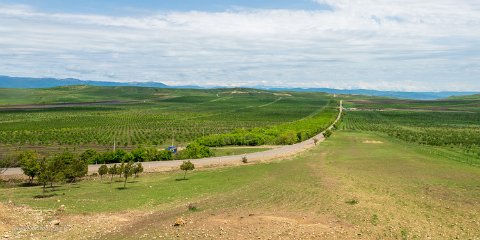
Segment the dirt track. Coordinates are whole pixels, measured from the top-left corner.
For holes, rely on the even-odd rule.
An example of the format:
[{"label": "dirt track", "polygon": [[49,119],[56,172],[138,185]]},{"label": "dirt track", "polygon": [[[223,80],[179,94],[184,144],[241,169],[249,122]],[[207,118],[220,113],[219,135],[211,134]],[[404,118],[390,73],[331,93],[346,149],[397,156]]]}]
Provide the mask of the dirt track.
[{"label": "dirt track", "polygon": [[[201,159],[190,159],[195,164],[196,168],[205,168],[225,166],[231,166],[243,164],[241,161],[243,157],[247,158],[248,162],[264,162],[276,159],[288,157],[302,152],[315,146],[314,139],[319,139],[317,144],[323,142],[325,139],[322,132],[308,140],[292,145],[288,145],[265,151],[231,156],[214,157]],[[177,170],[184,160],[176,160],[174,161],[144,162],[143,164],[145,172],[156,172]],[[22,170],[19,168],[10,168],[2,176],[13,176],[22,175]],[[340,120],[343,109],[343,102],[340,100],[340,111],[336,119],[328,129],[330,129]],[[89,173],[95,173],[101,165],[89,165]]]}]

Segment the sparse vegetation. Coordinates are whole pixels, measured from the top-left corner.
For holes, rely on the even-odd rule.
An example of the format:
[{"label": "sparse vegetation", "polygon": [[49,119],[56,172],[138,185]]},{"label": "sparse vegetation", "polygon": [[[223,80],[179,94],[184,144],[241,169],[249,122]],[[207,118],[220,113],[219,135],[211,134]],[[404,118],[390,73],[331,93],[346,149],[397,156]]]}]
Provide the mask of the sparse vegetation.
[{"label": "sparse vegetation", "polygon": [[[67,206],[67,215],[104,213],[113,214],[127,210],[156,212],[152,216],[141,214],[141,220],[129,215],[134,224],[138,221],[149,222],[152,226],[121,232],[123,238],[140,236],[147,232],[152,235],[161,234],[164,229],[159,227],[167,221],[169,228],[178,216],[158,217],[164,209],[169,209],[173,206],[180,206],[182,213],[190,203],[195,202],[198,209],[199,202],[209,203],[202,205],[202,211],[194,212],[187,219],[193,223],[190,234],[198,234],[196,222],[204,223],[204,219],[221,218],[223,213],[231,214],[233,220],[240,217],[251,218],[268,215],[280,220],[287,217],[314,224],[333,224],[344,232],[333,232],[334,236],[341,236],[348,239],[358,237],[358,229],[368,229],[361,232],[363,239],[388,237],[402,239],[402,228],[409,238],[448,238],[457,236],[463,240],[476,236],[476,226],[470,219],[478,219],[479,206],[474,204],[478,197],[479,169],[443,156],[438,156],[436,147],[409,144],[381,134],[352,131],[338,131],[334,136],[317,147],[290,160],[258,165],[246,165],[218,170],[199,171],[188,181],[176,181],[179,172],[145,175],[137,182],[127,181],[128,190],[111,192],[117,186],[90,179],[78,183],[78,186],[65,185],[45,194],[48,198],[33,198],[42,187],[14,188],[0,188],[0,202],[11,200],[18,204],[25,204],[41,209],[54,209],[63,204]],[[352,206],[344,202],[354,199],[360,203]],[[262,226],[274,227],[279,225],[277,219],[274,226],[262,221]],[[383,144],[366,144],[365,140],[377,141]],[[304,234],[310,234],[309,228],[304,228]],[[297,219],[291,212],[300,212]],[[320,232],[321,228],[314,228],[315,232]],[[361,200],[368,199],[368,203]]]}]

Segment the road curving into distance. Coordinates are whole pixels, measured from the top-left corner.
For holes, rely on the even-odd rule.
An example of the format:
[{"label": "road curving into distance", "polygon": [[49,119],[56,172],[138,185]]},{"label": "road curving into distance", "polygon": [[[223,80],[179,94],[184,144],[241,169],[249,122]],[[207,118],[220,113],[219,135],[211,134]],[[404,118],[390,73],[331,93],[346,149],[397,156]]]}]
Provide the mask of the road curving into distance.
[{"label": "road curving into distance", "polygon": [[[196,168],[206,168],[226,166],[242,165],[242,158],[246,157],[249,163],[267,162],[275,159],[286,158],[307,150],[315,146],[314,139],[318,140],[317,144],[323,142],[326,138],[322,135],[326,130],[305,141],[296,144],[283,146],[273,149],[261,152],[250,153],[246,154],[230,156],[213,157],[200,159],[189,159],[194,163]],[[156,172],[178,170],[180,165],[186,160],[174,160],[172,161],[142,162],[145,172]],[[21,168],[11,168],[1,175],[3,176],[12,176],[23,175]],[[341,118],[343,110],[343,101],[340,101],[339,109],[339,113],[336,119],[327,130],[331,130],[334,126]],[[97,172],[101,164],[89,165],[89,174]]]}]

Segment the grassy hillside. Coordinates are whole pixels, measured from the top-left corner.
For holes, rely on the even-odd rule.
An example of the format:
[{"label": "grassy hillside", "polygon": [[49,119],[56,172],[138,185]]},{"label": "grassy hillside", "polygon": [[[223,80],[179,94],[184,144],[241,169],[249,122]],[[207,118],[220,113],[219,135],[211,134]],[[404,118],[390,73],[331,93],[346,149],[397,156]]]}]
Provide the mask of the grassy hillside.
[{"label": "grassy hillside", "polygon": [[459,96],[453,96],[448,98],[448,99],[461,100],[480,100],[480,94],[475,94],[475,95]]},{"label": "grassy hillside", "polygon": [[[118,190],[123,184],[108,181],[90,180],[74,185],[66,185],[56,189],[56,196],[45,199],[33,199],[34,195],[41,193],[41,187],[0,189],[0,202],[9,201],[43,209],[55,209],[62,205],[66,206],[66,215],[62,215],[62,224],[74,224],[65,232],[44,232],[59,239],[69,236],[87,236],[105,239],[139,238],[143,236],[169,238],[176,236],[187,239],[209,239],[230,236],[241,239],[302,236],[306,238],[375,239],[449,239],[453,238],[470,239],[478,235],[478,223],[473,219],[479,219],[480,179],[480,169],[438,154],[434,147],[409,144],[381,134],[347,131],[341,131],[315,149],[292,159],[273,163],[195,172],[191,174],[188,181],[174,181],[181,176],[181,172],[147,175],[130,182],[127,190]],[[172,227],[172,223],[181,216],[188,221],[186,226],[179,228]],[[198,209],[190,212],[185,206],[192,202]],[[86,223],[98,219],[105,219],[99,224]]]},{"label": "grassy hillside", "polygon": [[342,128],[347,129],[381,132],[408,142],[426,145],[437,146],[448,150],[443,154],[454,155],[458,152],[461,152],[469,155],[468,162],[474,165],[480,165],[480,102],[471,97],[467,99],[453,99],[434,101],[411,101],[388,99],[367,99],[358,97],[352,98],[346,103],[351,108],[347,111],[343,121]]}]

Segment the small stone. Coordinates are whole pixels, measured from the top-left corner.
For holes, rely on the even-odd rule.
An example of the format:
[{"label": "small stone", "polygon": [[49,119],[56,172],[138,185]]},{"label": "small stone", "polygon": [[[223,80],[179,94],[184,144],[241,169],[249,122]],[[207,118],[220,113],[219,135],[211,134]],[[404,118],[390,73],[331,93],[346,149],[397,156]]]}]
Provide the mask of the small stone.
[{"label": "small stone", "polygon": [[57,210],[58,211],[63,211],[61,212],[65,211],[65,205],[61,205]]},{"label": "small stone", "polygon": [[51,222],[51,226],[56,226],[60,225],[60,221],[58,220],[54,220],[52,221]]},{"label": "small stone", "polygon": [[174,226],[182,226],[186,225],[186,221],[182,218],[177,218],[174,224]]}]

